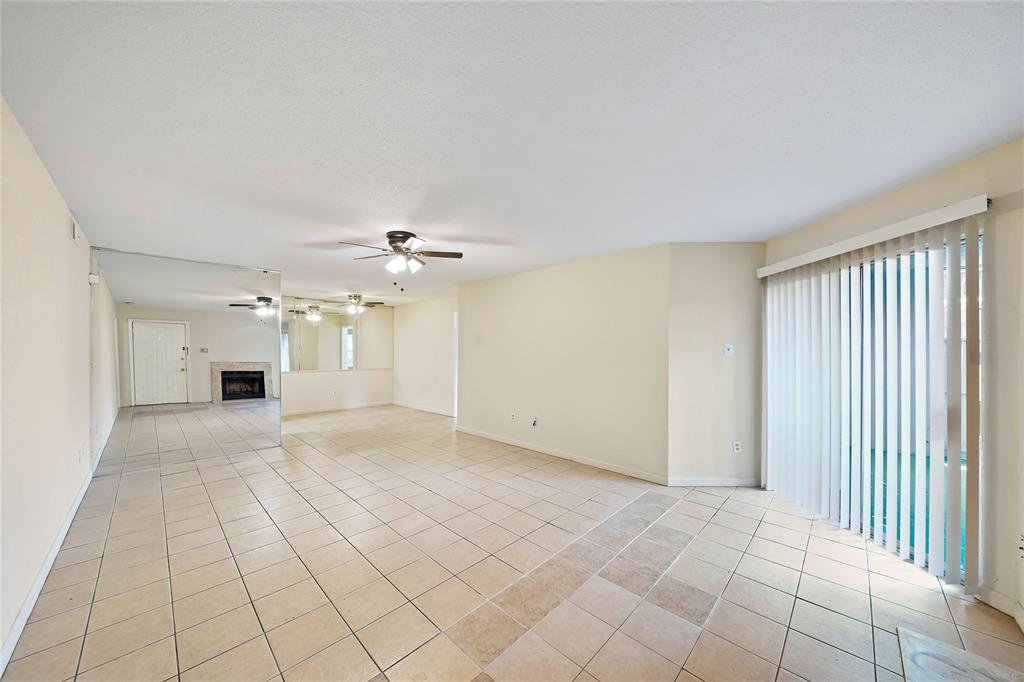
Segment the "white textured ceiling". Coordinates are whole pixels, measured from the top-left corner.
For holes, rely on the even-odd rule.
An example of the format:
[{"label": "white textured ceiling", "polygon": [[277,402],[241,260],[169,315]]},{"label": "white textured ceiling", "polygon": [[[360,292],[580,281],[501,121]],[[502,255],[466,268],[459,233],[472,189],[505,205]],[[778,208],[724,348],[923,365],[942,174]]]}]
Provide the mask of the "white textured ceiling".
[{"label": "white textured ceiling", "polygon": [[120,249],[281,269],[286,293],[331,298],[350,291],[398,299],[380,260],[353,263],[360,250],[337,247],[335,241],[383,242],[383,231],[397,226],[422,234],[434,248],[465,250],[464,261],[435,261],[406,283],[405,298],[452,292],[455,284],[608,251],[664,241],[764,240],[1022,134],[1022,3],[436,3],[2,3],[2,90],[93,243]]},{"label": "white textured ceiling", "polygon": [[128,303],[147,306],[220,311],[225,312],[234,311],[252,314],[247,308],[230,308],[230,303],[254,303],[257,296],[269,296],[280,304],[280,273],[242,267],[185,261],[101,249],[96,251],[97,260],[116,303]]}]

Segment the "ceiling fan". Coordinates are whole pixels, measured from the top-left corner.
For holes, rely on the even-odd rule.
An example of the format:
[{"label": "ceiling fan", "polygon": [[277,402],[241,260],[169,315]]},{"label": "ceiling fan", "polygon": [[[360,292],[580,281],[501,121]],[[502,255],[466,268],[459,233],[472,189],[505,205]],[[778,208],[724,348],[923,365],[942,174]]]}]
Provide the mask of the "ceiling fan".
[{"label": "ceiling fan", "polygon": [[255,311],[258,316],[265,317],[275,314],[272,298],[267,296],[257,296],[255,303],[231,303],[228,307],[244,307]]},{"label": "ceiling fan", "polygon": [[338,242],[339,244],[355,246],[377,250],[383,252],[375,255],[359,257],[354,260],[369,259],[383,257],[391,257],[385,268],[394,275],[407,270],[412,274],[416,273],[422,266],[426,264],[423,258],[439,258],[460,259],[464,256],[462,252],[444,251],[430,251],[420,250],[427,242],[408,231],[397,230],[386,232],[388,248],[348,242]]}]

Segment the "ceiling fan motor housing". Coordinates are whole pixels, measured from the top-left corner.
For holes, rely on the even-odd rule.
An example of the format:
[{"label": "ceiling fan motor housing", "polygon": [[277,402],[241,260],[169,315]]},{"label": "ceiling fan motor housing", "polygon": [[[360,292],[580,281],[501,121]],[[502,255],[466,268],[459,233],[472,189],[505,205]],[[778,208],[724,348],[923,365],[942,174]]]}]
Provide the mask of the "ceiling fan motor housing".
[{"label": "ceiling fan motor housing", "polygon": [[386,237],[390,246],[394,249],[402,247],[408,240],[416,236],[415,234],[408,231],[403,231],[400,230],[396,231],[389,231],[386,233]]}]

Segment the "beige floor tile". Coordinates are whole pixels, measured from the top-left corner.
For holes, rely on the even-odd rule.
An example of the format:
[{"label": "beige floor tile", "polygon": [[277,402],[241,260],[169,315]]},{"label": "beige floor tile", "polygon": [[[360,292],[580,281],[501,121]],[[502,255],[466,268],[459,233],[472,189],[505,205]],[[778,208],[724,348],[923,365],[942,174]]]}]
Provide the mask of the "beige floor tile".
[{"label": "beige floor tile", "polygon": [[424,557],[395,571],[388,576],[388,580],[396,587],[409,599],[414,599],[430,589],[452,577],[448,571],[428,557]]},{"label": "beige floor tile", "polygon": [[346,536],[350,543],[358,550],[366,556],[373,552],[403,539],[400,535],[385,525],[381,525],[369,530],[350,536]]},{"label": "beige floor tile", "polygon": [[307,579],[311,577],[308,571],[298,558],[293,558],[243,576],[243,580],[251,598],[255,600],[289,586]]},{"label": "beige floor tile", "polygon": [[900,604],[902,606],[926,613],[931,616],[943,620],[952,620],[950,610],[946,603],[946,598],[941,592],[917,586],[876,573],[869,573],[871,596]]},{"label": "beige floor tile", "polygon": [[256,600],[253,604],[263,629],[269,631],[285,623],[328,603],[328,598],[313,579],[308,579]]},{"label": "beige floor tile", "polygon": [[782,652],[787,630],[785,626],[725,600],[720,600],[716,605],[706,625],[706,630],[771,662],[778,665]]},{"label": "beige floor tile", "polygon": [[97,682],[113,680],[130,680],[134,682],[158,682],[174,677],[178,673],[174,637],[166,638],[111,661],[79,675],[76,680],[80,682]]},{"label": "beige floor tile", "polygon": [[247,604],[177,633],[178,657],[182,670],[187,670],[257,636],[262,633],[262,629],[251,605]]},{"label": "beige floor tile", "polygon": [[746,549],[747,553],[799,571],[807,557],[805,551],[759,537],[754,537]]},{"label": "beige floor tile", "polygon": [[662,570],[624,558],[620,555],[614,559],[599,572],[600,577],[642,597],[654,586],[662,572]]},{"label": "beige floor tile", "polygon": [[367,554],[366,558],[382,573],[387,575],[412,563],[423,557],[424,553],[414,545],[403,539],[399,540],[383,548]]},{"label": "beige floor tile", "polygon": [[542,582],[536,580],[531,576],[527,576],[511,585],[500,593],[492,598],[492,602],[525,627],[530,628],[562,602],[563,597],[547,589]]},{"label": "beige floor tile", "polygon": [[866,570],[847,565],[840,562],[813,554],[807,554],[803,568],[803,572],[814,576],[866,594],[869,593],[869,578]]},{"label": "beige floor tile", "polygon": [[173,623],[171,606],[164,606],[90,633],[86,636],[79,666],[79,672],[87,671],[167,637],[173,634]]},{"label": "beige floor tile", "polygon": [[485,667],[522,635],[526,629],[502,611],[490,603],[485,603],[477,609],[449,628],[446,633],[478,666]]},{"label": "beige floor tile", "polygon": [[93,603],[88,630],[93,631],[113,624],[163,605],[170,604],[171,597],[169,580],[164,579]]},{"label": "beige floor tile", "polygon": [[700,628],[688,621],[647,601],[643,601],[621,627],[620,631],[657,653],[680,666],[682,666],[701,632]]},{"label": "beige floor tile", "polygon": [[278,675],[278,669],[265,636],[260,636],[232,649],[189,670],[181,673],[181,682],[200,682],[258,680],[269,680]]},{"label": "beige floor tile", "polygon": [[200,623],[249,603],[249,598],[241,579],[236,579],[176,601],[173,604],[173,608],[176,630],[184,630]]},{"label": "beige floor tile", "polygon": [[170,556],[169,561],[171,575],[175,575],[231,557],[230,549],[226,541],[221,540],[216,542],[205,545]]},{"label": "beige floor tile", "polygon": [[4,682],[58,682],[74,677],[78,662],[82,644],[82,638],[80,637],[27,656],[22,657],[8,664],[3,675]]},{"label": "beige floor tile", "polygon": [[873,662],[873,637],[870,625],[808,602],[797,599],[793,612],[790,627],[806,635],[814,637],[826,643]]},{"label": "beige floor tile", "polygon": [[643,679],[647,682],[671,682],[677,677],[680,667],[627,636],[621,632],[616,632],[587,665],[586,671],[601,682],[630,682]]},{"label": "beige floor tile", "polygon": [[347,563],[361,556],[356,549],[343,539],[312,551],[301,553],[300,557],[312,575],[317,576],[327,571]]},{"label": "beige floor tile", "polygon": [[646,596],[646,600],[698,626],[703,626],[716,602],[718,597],[669,577],[663,577]]},{"label": "beige floor tile", "polygon": [[902,676],[903,674],[903,669],[898,639],[896,635],[887,631],[877,628],[873,628],[874,646],[874,661],[877,666],[881,666]]},{"label": "beige floor tile", "polygon": [[987,635],[961,626],[959,630],[967,651],[978,654],[1003,665],[1024,673],[1024,647],[1012,643],[1005,640]]},{"label": "beige floor tile", "polygon": [[379,670],[355,636],[350,635],[300,663],[284,673],[285,682],[322,682],[328,680],[339,682],[364,682],[379,674]]},{"label": "beige floor tile", "polygon": [[338,610],[352,629],[357,630],[398,608],[407,602],[406,597],[386,579],[382,578],[362,587],[335,601]]},{"label": "beige floor tile", "polygon": [[95,599],[101,600],[169,577],[168,561],[164,558],[159,558],[131,568],[114,571],[101,570],[99,578],[97,582]]},{"label": "beige floor tile", "polygon": [[438,629],[410,603],[405,605],[357,631],[356,635],[380,669],[386,669],[411,652],[438,633]]},{"label": "beige floor tile", "polygon": [[51,570],[45,581],[41,593],[45,594],[55,590],[71,586],[87,580],[95,580],[99,574],[100,558],[72,565],[65,568]]},{"label": "beige floor tile", "polygon": [[90,607],[87,605],[27,624],[24,628],[13,653],[11,660],[16,660],[70,640],[82,637],[85,633]]},{"label": "beige floor tile", "polygon": [[833,680],[837,682],[856,682],[873,678],[876,669],[871,663],[795,631],[790,631],[787,638],[782,660],[782,667],[808,680]]},{"label": "beige floor tile", "polygon": [[[472,588],[486,597],[492,597],[520,576],[520,572],[496,558],[491,556],[459,573],[459,577]],[[439,558],[439,563],[445,564]]]},{"label": "beige floor tile", "polygon": [[206,590],[239,577],[239,574],[233,559],[226,559],[171,577],[172,596],[177,600]]},{"label": "beige floor tile", "polygon": [[387,678],[392,682],[418,682],[432,680],[444,680],[448,682],[470,682],[480,673],[480,668],[444,635],[440,634],[392,667],[387,672]]},{"label": "beige floor tile", "polygon": [[317,581],[330,599],[336,600],[382,577],[382,576],[365,558],[357,557],[351,561],[316,576]]},{"label": "beige floor tile", "polygon": [[551,552],[558,552],[574,540],[576,536],[571,532],[550,524],[541,527],[527,535],[525,539]]},{"label": "beige floor tile", "polygon": [[794,601],[793,596],[744,577],[738,575],[734,575],[722,596],[729,601],[784,625],[788,625]]},{"label": "beige floor tile", "polygon": [[326,605],[293,620],[267,633],[268,639],[279,667],[285,671],[312,655],[322,650],[346,636],[351,632],[333,606]]},{"label": "beige floor tile", "polygon": [[525,539],[520,539],[495,553],[494,556],[521,572],[525,573],[533,569],[550,556],[551,552]]},{"label": "beige floor tile", "polygon": [[570,597],[570,601],[614,627],[618,628],[640,602],[640,597],[598,576],[594,576],[585,583]]},{"label": "beige floor tile", "polygon": [[535,682],[540,679],[549,682],[571,682],[579,673],[581,668],[532,633],[527,633],[497,657],[486,669],[487,674],[496,682]]},{"label": "beige floor tile", "polygon": [[518,535],[496,524],[491,524],[479,530],[469,533],[464,537],[477,546],[490,553],[496,552],[509,545],[519,539]]},{"label": "beige floor tile", "polygon": [[807,551],[812,554],[825,557],[861,569],[867,569],[867,551],[818,537],[812,536],[809,542]]},{"label": "beige floor tile", "polygon": [[867,623],[871,623],[871,608],[870,599],[868,595],[810,575],[804,575],[801,579],[798,594],[799,598]]},{"label": "beige floor tile", "polygon": [[480,562],[488,556],[487,552],[465,539],[460,539],[448,545],[428,553],[432,558],[452,573],[458,573]]},{"label": "beige floor tile", "polygon": [[615,629],[599,619],[568,601],[564,601],[536,624],[534,631],[549,644],[579,666],[585,666],[610,637]]},{"label": "beige floor tile", "polygon": [[89,580],[41,594],[37,599],[28,622],[32,622],[60,614],[91,603],[93,598],[95,587],[95,580]]},{"label": "beige floor tile", "polygon": [[721,545],[717,543],[699,538],[695,538],[683,551],[683,556],[690,556],[712,564],[729,571],[733,571],[742,556],[742,552],[735,549]]},{"label": "beige floor tile", "polygon": [[424,593],[412,601],[437,627],[443,630],[449,627],[483,602],[483,597],[457,578],[453,577]]},{"label": "beige floor tile", "polygon": [[753,682],[759,680],[770,681],[775,679],[777,668],[767,661],[732,643],[709,632],[705,631],[700,637],[686,663],[685,670],[706,682],[732,682],[738,680]]},{"label": "beige floor tile", "polygon": [[290,545],[286,540],[280,540],[246,552],[238,554],[234,557],[240,573],[244,576],[254,572],[280,563],[297,556]]},{"label": "beige floor tile", "polygon": [[902,626],[928,636],[934,638],[956,647],[961,647],[960,639],[956,627],[952,622],[934,618],[926,614],[880,599],[872,599],[872,613],[874,626],[896,633],[898,627]]},{"label": "beige floor tile", "polygon": [[736,573],[789,594],[796,594],[801,580],[801,571],[749,554],[745,554],[740,561],[736,568]]},{"label": "beige floor tile", "polygon": [[591,572],[597,572],[607,564],[616,555],[611,550],[584,539],[579,539],[560,551],[557,556],[571,562],[577,564]]},{"label": "beige floor tile", "polygon": [[954,620],[957,624],[988,635],[1002,639],[1015,644],[1024,646],[1024,636],[1014,620],[1009,616],[981,602],[970,602],[955,598],[949,598],[948,603]]},{"label": "beige floor tile", "polygon": [[724,590],[731,576],[729,571],[695,558],[683,555],[679,557],[667,572],[668,576],[713,595],[720,595]]}]

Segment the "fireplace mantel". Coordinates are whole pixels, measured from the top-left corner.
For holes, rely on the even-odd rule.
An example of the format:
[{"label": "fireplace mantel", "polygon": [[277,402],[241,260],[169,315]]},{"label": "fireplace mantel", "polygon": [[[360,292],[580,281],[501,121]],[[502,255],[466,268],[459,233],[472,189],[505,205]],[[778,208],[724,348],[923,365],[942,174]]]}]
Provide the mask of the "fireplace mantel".
[{"label": "fireplace mantel", "polygon": [[211,400],[215,403],[223,402],[221,376],[221,371],[262,371],[264,375],[265,393],[268,399],[272,399],[274,393],[272,381],[273,377],[272,363],[268,362],[210,362],[211,374]]}]

